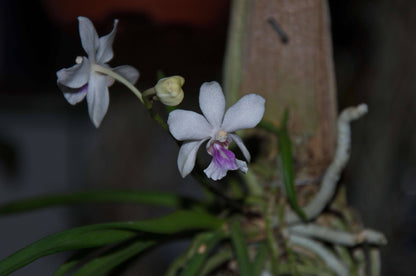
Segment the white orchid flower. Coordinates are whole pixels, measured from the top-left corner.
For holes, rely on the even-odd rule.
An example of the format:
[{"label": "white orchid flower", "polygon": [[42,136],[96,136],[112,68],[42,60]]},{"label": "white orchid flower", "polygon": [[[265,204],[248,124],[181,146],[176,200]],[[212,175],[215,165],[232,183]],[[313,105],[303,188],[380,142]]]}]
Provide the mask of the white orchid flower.
[{"label": "white orchid flower", "polygon": [[240,137],[234,132],[243,129],[253,128],[259,123],[263,116],[265,108],[265,99],[259,95],[253,94],[244,95],[237,103],[230,107],[224,115],[225,107],[225,99],[221,87],[216,81],[210,82],[203,83],[200,89],[199,101],[200,107],[204,116],[193,111],[179,110],[172,111],[169,115],[168,122],[170,132],[178,141],[184,141],[180,149],[177,162],[180,173],[184,177],[188,175],[194,167],[196,159],[197,152],[202,143],[209,139],[206,148],[207,151],[213,158],[210,164],[204,171],[207,176],[214,180],[218,180],[224,177],[229,170],[240,170],[246,174],[248,168],[246,162],[236,159],[234,153],[228,150],[229,143],[234,141],[240,149],[248,163],[250,160],[250,154]]},{"label": "white orchid flower", "polygon": [[135,83],[139,76],[139,72],[131,66],[127,65],[111,68],[107,64],[113,57],[113,53],[112,46],[116,31],[118,20],[114,20],[114,26],[112,31],[108,34],[99,38],[95,29],[91,21],[85,17],[78,17],[79,25],[79,30],[82,46],[88,57],[77,57],[75,66],[57,71],[57,83],[69,103],[75,105],[87,97],[88,108],[90,117],[95,126],[98,128],[108,109],[109,103],[109,96],[108,87],[114,83],[115,79],[107,73],[107,75],[98,71],[111,71],[121,76],[131,83]]}]

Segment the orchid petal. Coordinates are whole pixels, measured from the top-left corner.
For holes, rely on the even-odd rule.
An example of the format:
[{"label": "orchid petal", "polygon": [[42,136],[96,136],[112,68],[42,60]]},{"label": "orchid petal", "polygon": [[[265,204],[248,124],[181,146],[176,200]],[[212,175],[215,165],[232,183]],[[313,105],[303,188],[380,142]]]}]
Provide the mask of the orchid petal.
[{"label": "orchid petal", "polygon": [[238,159],[236,159],[237,166],[240,168],[238,169],[244,173],[247,173],[248,169],[247,164],[246,162]]},{"label": "orchid petal", "polygon": [[195,165],[196,157],[198,150],[202,143],[206,141],[208,139],[204,139],[200,141],[192,141],[183,143],[183,144],[180,149],[177,162],[179,171],[180,171],[182,177],[186,177],[193,169]]},{"label": "orchid petal", "polygon": [[85,57],[83,57],[82,62],[71,67],[62,69],[56,72],[58,85],[65,86],[70,88],[75,89],[79,88],[85,85],[88,81],[91,68],[89,60]]},{"label": "orchid petal", "polygon": [[92,62],[95,62],[96,54],[97,50],[99,46],[99,40],[98,35],[93,24],[89,19],[85,17],[80,16],[78,17],[79,25],[79,31],[82,45],[89,58],[90,58]]},{"label": "orchid petal", "polygon": [[105,75],[97,74],[91,74],[88,86],[87,99],[89,114],[92,121],[97,128],[98,128],[108,109],[109,103],[109,94],[107,85],[107,80]]},{"label": "orchid petal", "polygon": [[106,85],[107,87],[111,87],[115,82],[115,79],[113,77],[107,76],[106,77]]},{"label": "orchid petal", "polygon": [[[221,166],[213,159],[210,164],[204,171],[208,178],[210,178],[214,180],[219,180],[226,176],[227,173],[229,169]],[[236,170],[238,169],[244,173],[246,173],[248,169],[246,162],[236,159],[235,160],[237,167],[237,168],[232,170]]]},{"label": "orchid petal", "polygon": [[113,30],[108,34],[99,38],[99,44],[98,51],[96,57],[97,63],[106,63],[112,59],[113,57],[113,51],[112,46],[116,32],[117,25],[118,23],[118,19],[114,20]]},{"label": "orchid petal", "polygon": [[220,166],[214,161],[214,158],[209,165],[204,171],[208,178],[210,178],[214,180],[219,180],[226,176],[228,169]]},{"label": "orchid petal", "polygon": [[220,85],[219,86],[218,82],[213,81],[211,82],[206,82],[201,85],[199,98],[199,102],[202,112],[210,124],[215,128],[219,128],[221,124],[224,115],[225,105],[225,98]]},{"label": "orchid petal", "polygon": [[191,111],[182,110],[178,109],[173,111],[169,113],[168,121],[169,129],[171,133],[176,139],[180,141],[187,140],[198,140],[207,138],[211,136],[213,131],[211,126],[205,118],[201,115],[195,112]]},{"label": "orchid petal", "polygon": [[242,140],[239,136],[235,134],[229,133],[228,135],[237,145],[240,149],[247,161],[250,162],[251,157],[249,152],[245,145],[244,144]]},{"label": "orchid petal", "polygon": [[223,123],[221,128],[228,132],[233,132],[237,130],[251,128],[255,127],[259,123],[263,116],[265,108],[265,99],[258,95],[254,94],[250,94],[243,97],[235,104],[228,109],[224,117]]},{"label": "orchid petal", "polygon": [[84,86],[78,89],[72,89],[64,86],[60,86],[60,87],[63,92],[64,96],[68,102],[72,105],[74,105],[82,101],[85,97],[87,93],[88,89],[88,85],[84,85]]},{"label": "orchid petal", "polygon": [[131,66],[127,65],[121,65],[123,66],[119,66],[112,69],[114,72],[122,76],[127,79],[130,83],[135,84],[137,81],[139,77],[139,73],[138,70]]}]

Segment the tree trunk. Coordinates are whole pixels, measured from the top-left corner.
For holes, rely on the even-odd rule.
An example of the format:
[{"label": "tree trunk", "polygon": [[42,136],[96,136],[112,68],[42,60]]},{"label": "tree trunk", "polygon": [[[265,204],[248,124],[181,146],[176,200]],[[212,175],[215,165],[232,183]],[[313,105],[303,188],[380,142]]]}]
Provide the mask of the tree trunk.
[{"label": "tree trunk", "polygon": [[326,0],[299,0],[295,1],[279,0],[239,0],[233,2],[231,18],[229,29],[229,37],[225,60],[224,83],[228,103],[233,103],[244,94],[256,93],[266,97],[266,109],[264,118],[273,122],[278,125],[284,111],[287,107],[290,113],[289,129],[295,150],[294,157],[298,172],[306,170],[306,175],[316,177],[322,174],[332,158],[334,153],[336,128],[336,93],[328,9]]}]

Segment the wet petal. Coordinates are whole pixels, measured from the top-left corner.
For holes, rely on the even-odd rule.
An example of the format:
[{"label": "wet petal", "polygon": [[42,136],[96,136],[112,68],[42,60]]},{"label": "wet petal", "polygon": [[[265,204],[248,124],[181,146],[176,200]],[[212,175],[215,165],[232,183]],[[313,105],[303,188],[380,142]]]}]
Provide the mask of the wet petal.
[{"label": "wet petal", "polygon": [[84,57],[81,63],[73,66],[69,68],[65,68],[60,70],[56,72],[57,78],[57,84],[60,86],[64,86],[75,89],[84,86],[88,82],[91,69],[90,63],[88,59]]},{"label": "wet petal", "polygon": [[263,116],[265,108],[265,102],[264,98],[258,95],[254,94],[250,94],[243,97],[235,104],[228,109],[224,117],[223,123],[221,128],[228,132],[233,132],[237,130],[251,128],[255,127],[259,123]]},{"label": "wet petal", "polygon": [[99,45],[97,55],[96,57],[97,63],[106,63],[112,59],[113,57],[113,53],[112,46],[116,32],[117,25],[118,23],[118,19],[114,20],[113,30],[108,34],[99,38]]},{"label": "wet petal", "polygon": [[92,121],[97,128],[98,128],[108,109],[109,103],[109,95],[106,76],[98,74],[92,73],[88,85],[87,99],[89,114]]},{"label": "wet petal", "polygon": [[96,62],[96,53],[99,46],[99,39],[96,31],[93,24],[92,23],[89,19],[85,17],[80,16],[78,17],[79,25],[79,31],[82,45],[89,58],[90,58],[92,62]]},{"label": "wet petal", "polygon": [[249,152],[245,145],[244,144],[242,140],[239,136],[235,134],[229,133],[228,135],[237,145],[240,149],[247,161],[250,162],[251,157]]},{"label": "wet petal", "polygon": [[88,84],[87,84],[82,87],[78,89],[73,89],[66,87],[61,87],[61,89],[63,92],[64,96],[68,102],[72,105],[74,105],[82,101],[85,97],[87,93],[88,89]]},{"label": "wet petal", "polygon": [[119,66],[112,69],[113,71],[127,79],[127,80],[133,84],[135,84],[137,81],[139,77],[139,73],[138,70],[131,66],[127,65],[121,65],[123,66]]},{"label": "wet petal", "polygon": [[211,137],[213,131],[211,126],[205,118],[201,115],[195,112],[191,111],[182,110],[178,109],[173,111],[169,113],[168,121],[169,129],[171,133],[176,139],[181,141],[186,140],[199,140]]},{"label": "wet petal", "polygon": [[201,85],[199,98],[199,102],[202,112],[208,121],[212,126],[216,128],[220,127],[224,115],[225,105],[225,98],[222,91],[221,87],[217,82],[214,81],[210,82],[206,82]]},{"label": "wet petal", "polygon": [[186,177],[192,170],[194,168],[196,157],[198,150],[202,143],[206,141],[208,139],[203,139],[205,140],[197,141],[184,142],[180,149],[177,162],[178,164],[178,168],[180,172],[182,177]]}]

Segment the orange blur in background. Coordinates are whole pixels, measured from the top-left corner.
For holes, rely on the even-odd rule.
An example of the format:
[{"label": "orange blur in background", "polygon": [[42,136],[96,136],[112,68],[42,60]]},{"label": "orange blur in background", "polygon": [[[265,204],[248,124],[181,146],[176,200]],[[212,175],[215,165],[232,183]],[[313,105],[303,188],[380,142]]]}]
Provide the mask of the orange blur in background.
[{"label": "orange blur in background", "polygon": [[229,1],[225,0],[196,1],[194,0],[96,0],[74,0],[70,1],[56,0],[42,0],[49,15],[52,19],[60,24],[67,24],[74,21],[80,15],[88,17],[93,21],[101,21],[115,13],[141,13],[147,16],[157,23],[171,23],[195,25],[201,27],[208,27],[214,24],[222,15],[227,9]]}]

